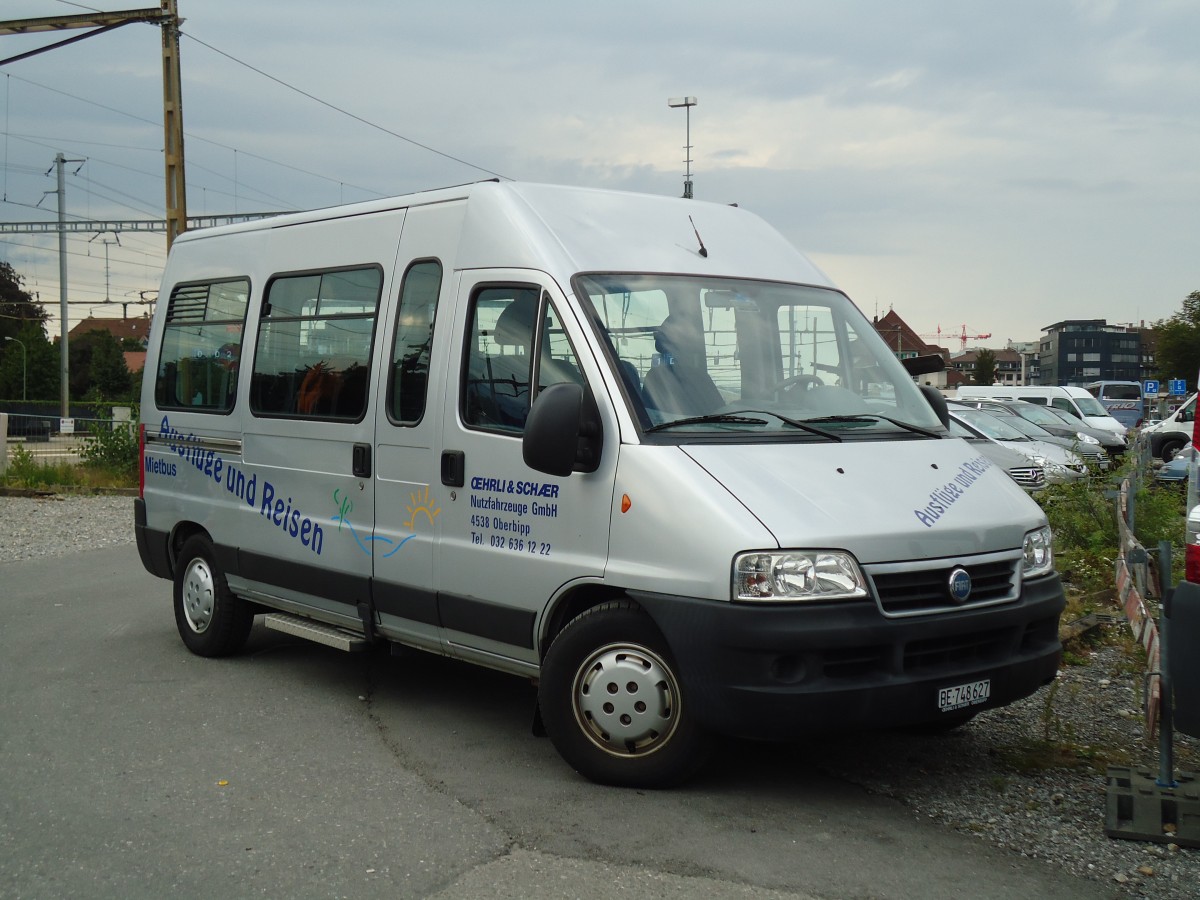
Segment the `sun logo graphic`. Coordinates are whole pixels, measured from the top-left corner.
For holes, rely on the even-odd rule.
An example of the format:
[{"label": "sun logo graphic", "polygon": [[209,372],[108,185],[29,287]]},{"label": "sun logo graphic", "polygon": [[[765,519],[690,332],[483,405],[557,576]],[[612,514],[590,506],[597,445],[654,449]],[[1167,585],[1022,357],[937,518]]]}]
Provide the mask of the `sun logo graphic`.
[{"label": "sun logo graphic", "polygon": [[425,486],[422,490],[416,491],[410,495],[410,501],[406,507],[410,519],[404,523],[405,527],[415,532],[418,518],[423,516],[428,522],[431,527],[441,511],[435,500],[431,500],[429,487]]}]

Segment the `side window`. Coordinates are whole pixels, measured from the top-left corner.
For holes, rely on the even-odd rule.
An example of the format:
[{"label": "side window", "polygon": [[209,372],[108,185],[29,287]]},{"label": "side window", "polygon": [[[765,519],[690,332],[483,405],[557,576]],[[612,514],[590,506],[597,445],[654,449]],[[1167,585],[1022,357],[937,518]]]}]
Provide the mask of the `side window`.
[{"label": "side window", "polygon": [[235,401],[238,371],[250,286],[247,278],[223,281],[178,285],[170,292],[154,389],[158,407],[225,413],[232,409]]},{"label": "side window", "polygon": [[1078,418],[1078,412],[1072,403],[1067,398],[1052,398],[1050,405],[1071,415]]},{"label": "side window", "polygon": [[542,321],[542,332],[540,338],[540,344],[538,377],[539,391],[551,385],[565,382],[579,384],[583,384],[583,378],[578,365],[576,356],[559,318],[546,297],[546,311]]},{"label": "side window", "polygon": [[532,391],[535,351],[538,346],[538,386],[543,387],[566,381],[582,382],[577,360],[557,315],[546,299],[536,344],[534,339],[539,307],[539,289],[532,286],[498,286],[479,289],[472,300],[467,341],[462,414],[467,425],[513,434],[521,434],[533,399]]},{"label": "side window", "polygon": [[412,264],[404,275],[397,317],[396,331],[390,369],[388,409],[391,419],[399,423],[417,423],[425,412],[432,339],[443,267],[436,261],[423,261]]},{"label": "side window", "polygon": [[377,266],[278,276],[268,284],[264,298],[251,383],[251,408],[254,414],[348,421],[362,419],[367,404],[371,346],[383,275]]}]

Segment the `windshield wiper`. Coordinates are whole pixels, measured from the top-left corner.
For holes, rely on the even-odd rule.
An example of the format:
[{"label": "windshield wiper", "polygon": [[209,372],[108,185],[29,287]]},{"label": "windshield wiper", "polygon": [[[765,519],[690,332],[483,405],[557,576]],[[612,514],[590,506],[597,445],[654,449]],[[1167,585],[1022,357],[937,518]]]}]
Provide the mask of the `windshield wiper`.
[{"label": "windshield wiper", "polygon": [[860,414],[829,416],[805,420],[807,422],[850,422],[874,420],[885,421],[903,429],[931,437],[940,439],[943,435],[939,432],[898,419],[875,413]]},{"label": "windshield wiper", "polygon": [[715,423],[766,425],[767,421],[763,419],[734,414],[720,413],[685,418],[659,424],[645,429],[646,433],[658,431],[678,426]]},{"label": "windshield wiper", "polygon": [[720,413],[694,417],[661,424],[647,429],[647,432],[661,430],[675,425],[700,424],[711,422],[727,422],[762,425],[768,424],[765,420],[744,414],[748,413],[769,416],[790,426],[835,442],[842,442],[842,437],[831,431],[773,412],[755,409],[748,409],[730,413]]}]

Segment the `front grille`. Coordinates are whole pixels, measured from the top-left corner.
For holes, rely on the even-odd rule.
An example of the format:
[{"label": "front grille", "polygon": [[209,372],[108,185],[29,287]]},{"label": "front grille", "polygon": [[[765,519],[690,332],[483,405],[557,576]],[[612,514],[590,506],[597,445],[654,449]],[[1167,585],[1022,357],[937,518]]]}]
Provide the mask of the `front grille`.
[{"label": "front grille", "polygon": [[[1014,601],[1019,593],[1020,553],[996,554],[959,560],[954,559],[905,564],[889,564],[865,566],[868,579],[872,582],[881,611],[887,616],[903,616],[942,612],[950,610]],[[951,596],[949,588],[951,572],[958,568],[964,568],[971,577],[972,589],[967,600],[960,603]]]},{"label": "front grille", "polygon": [[1035,466],[1028,467],[1018,467],[1007,470],[1010,477],[1020,486],[1024,488],[1039,488],[1044,486],[1045,482],[1045,476],[1044,471],[1041,467]]}]

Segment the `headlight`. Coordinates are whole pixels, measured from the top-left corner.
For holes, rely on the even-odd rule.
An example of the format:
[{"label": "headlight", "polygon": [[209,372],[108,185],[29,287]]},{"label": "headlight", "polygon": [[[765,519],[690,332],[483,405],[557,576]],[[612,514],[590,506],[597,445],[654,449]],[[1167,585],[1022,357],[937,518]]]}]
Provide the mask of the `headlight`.
[{"label": "headlight", "polygon": [[735,558],[733,569],[733,596],[735,600],[777,602],[850,600],[868,596],[865,578],[852,556],[845,552],[833,550],[810,550],[812,551],[756,552],[742,554]]},{"label": "headlight", "polygon": [[1022,578],[1028,578],[1039,576],[1053,571],[1052,537],[1050,527],[1045,526],[1025,534],[1023,549],[1023,567]]},{"label": "headlight", "polygon": [[1079,432],[1077,434],[1077,438],[1081,443],[1099,445],[1100,443],[1099,439],[1085,433]]}]

